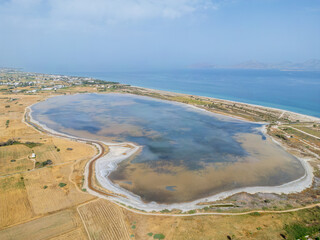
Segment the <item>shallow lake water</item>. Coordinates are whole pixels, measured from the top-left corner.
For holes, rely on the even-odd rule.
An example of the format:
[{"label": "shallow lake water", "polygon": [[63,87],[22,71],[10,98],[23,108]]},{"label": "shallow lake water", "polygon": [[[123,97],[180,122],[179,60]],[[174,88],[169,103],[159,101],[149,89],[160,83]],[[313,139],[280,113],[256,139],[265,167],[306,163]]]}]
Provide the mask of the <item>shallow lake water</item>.
[{"label": "shallow lake water", "polygon": [[208,112],[182,104],[145,97],[125,94],[80,94],[54,97],[34,105],[32,115],[34,119],[54,130],[75,136],[113,142],[132,142],[142,146],[142,150],[134,156],[120,163],[117,169],[109,175],[110,180],[122,187],[140,196],[146,202],[155,201],[159,203],[169,203],[184,202],[206,197],[221,192],[243,187],[254,186],[274,186],[283,184],[303,176],[304,170],[298,159],[288,153],[261,132],[262,124],[247,122]]}]

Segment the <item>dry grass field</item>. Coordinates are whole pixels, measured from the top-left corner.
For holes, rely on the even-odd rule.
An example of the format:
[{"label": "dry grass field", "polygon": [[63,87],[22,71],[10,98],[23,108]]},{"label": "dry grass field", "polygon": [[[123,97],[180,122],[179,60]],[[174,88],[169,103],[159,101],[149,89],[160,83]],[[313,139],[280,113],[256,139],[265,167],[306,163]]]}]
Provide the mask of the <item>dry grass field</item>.
[{"label": "dry grass field", "polygon": [[129,239],[130,237],[129,227],[124,214],[123,213],[123,209],[114,204],[110,202],[105,200],[100,199],[79,207],[78,206],[78,210],[81,216],[84,221],[89,233],[91,239],[99,240],[104,239],[118,239],[120,240]]},{"label": "dry grass field", "polygon": [[[85,232],[82,226],[81,221],[75,210],[66,210],[47,216],[30,221],[4,230],[0,231],[0,239],[10,239],[15,240],[24,239],[22,240],[31,239],[49,239],[55,237],[59,237],[56,239],[66,239],[62,235],[73,237],[79,236],[85,239],[83,236]],[[76,237],[72,239],[77,239]]]},{"label": "dry grass field", "polygon": [[[308,210],[290,213],[276,214],[262,214],[254,213],[246,215],[234,216],[200,216],[178,217],[147,216],[135,214],[130,212],[125,212],[130,224],[134,224],[135,228],[133,231],[136,239],[141,239],[152,240],[155,234],[163,234],[165,239],[184,240],[191,240],[195,239],[200,240],[239,240],[241,239],[246,240],[250,239],[272,240],[294,239],[296,225],[309,222],[310,227],[313,223],[316,228],[315,232],[319,231],[315,223],[319,221],[320,213],[320,207]],[[302,230],[297,226],[297,232]],[[281,234],[287,237],[283,238]]]},{"label": "dry grass field", "polygon": [[72,239],[79,240],[86,240],[88,239],[87,234],[82,228],[78,228],[76,229],[71,231],[60,235],[49,239],[52,240],[68,240]]},{"label": "dry grass field", "polygon": [[[78,190],[74,184],[69,180],[69,176],[71,172],[71,164],[65,164],[56,166],[44,168],[28,173],[25,177],[25,183],[28,196],[31,205],[33,209],[36,214],[44,214],[48,212],[52,212],[67,208],[85,202],[94,198],[94,197]],[[63,187],[59,186],[60,182],[61,183],[67,184]]]},{"label": "dry grass field", "polygon": [[31,169],[34,167],[34,162],[27,157],[31,156],[32,150],[29,148],[23,145],[12,145],[10,146],[5,146],[0,148],[0,175],[5,175],[13,173],[28,171],[26,170]]},{"label": "dry grass field", "polygon": [[33,217],[34,215],[32,207],[29,201],[28,195],[25,186],[23,176],[20,174],[14,174],[16,175],[5,177],[1,177],[0,180],[0,229],[7,226],[12,225],[18,222],[24,221]]},{"label": "dry grass field", "polygon": [[[0,239],[48,239],[52,237],[56,239],[88,239],[77,211],[73,207],[95,198],[79,189],[74,183],[74,165],[82,163],[81,167],[85,165],[86,161],[96,154],[96,149],[89,145],[46,135],[39,132],[22,121],[26,107],[47,97],[38,95],[0,95],[0,143],[11,139],[20,142],[13,145],[0,147]],[[40,164],[51,159],[52,164],[44,166]],[[31,153],[35,153],[36,158],[31,158]],[[81,175],[81,168],[76,172]],[[37,161],[37,167],[34,166]]]}]

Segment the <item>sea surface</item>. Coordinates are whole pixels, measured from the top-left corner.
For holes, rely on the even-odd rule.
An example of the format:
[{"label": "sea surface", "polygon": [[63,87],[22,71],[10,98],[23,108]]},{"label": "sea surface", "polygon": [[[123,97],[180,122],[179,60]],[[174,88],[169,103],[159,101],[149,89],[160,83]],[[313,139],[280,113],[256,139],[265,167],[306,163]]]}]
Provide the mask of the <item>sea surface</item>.
[{"label": "sea surface", "polygon": [[197,69],[185,69],[187,70],[143,72],[83,72],[61,73],[67,75],[71,75],[93,77],[103,80],[110,81],[115,81],[126,84],[155,89],[218,98],[278,108],[313,116],[320,117],[320,72],[304,71],[257,70],[242,70],[220,69],[205,70]]},{"label": "sea surface", "polygon": [[225,191],[248,186],[274,186],[283,184],[303,176],[304,170],[299,160],[288,153],[261,132],[262,124],[243,121],[229,117],[212,113],[183,104],[140,96],[109,93],[111,94],[82,94],[53,97],[32,106],[32,115],[34,119],[56,131],[79,137],[116,142],[132,142],[144,147],[137,155],[125,161],[121,162],[117,169],[109,176],[114,183],[138,195],[146,202],[155,201],[161,203],[187,202]]}]

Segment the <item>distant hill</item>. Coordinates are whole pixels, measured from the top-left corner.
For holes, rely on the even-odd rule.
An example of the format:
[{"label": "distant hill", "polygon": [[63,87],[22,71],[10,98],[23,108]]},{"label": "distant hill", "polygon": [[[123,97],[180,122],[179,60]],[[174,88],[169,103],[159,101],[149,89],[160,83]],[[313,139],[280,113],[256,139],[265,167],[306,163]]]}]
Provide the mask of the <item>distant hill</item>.
[{"label": "distant hill", "polygon": [[223,65],[203,64],[197,64],[189,66],[189,68],[198,69],[272,69],[285,70],[300,71],[304,70],[315,71],[320,71],[320,60],[318,59],[313,59],[297,63],[289,61],[286,61],[274,64],[270,64],[256,61],[248,61],[241,63],[233,65]]}]

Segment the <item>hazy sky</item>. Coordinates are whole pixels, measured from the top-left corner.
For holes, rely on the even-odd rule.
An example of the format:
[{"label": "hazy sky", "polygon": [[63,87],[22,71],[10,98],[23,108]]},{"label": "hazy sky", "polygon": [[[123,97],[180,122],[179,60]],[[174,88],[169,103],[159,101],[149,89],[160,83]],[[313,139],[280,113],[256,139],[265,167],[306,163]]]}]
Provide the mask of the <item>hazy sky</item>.
[{"label": "hazy sky", "polygon": [[98,71],[167,68],[178,68],[197,63],[230,64],[248,60],[255,60],[267,62],[289,61],[302,61],[312,58],[320,58],[320,0],[155,0],[0,0],[0,66],[19,67],[34,71]]}]

